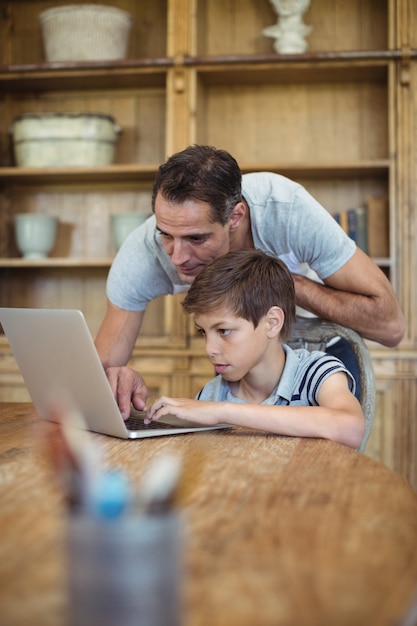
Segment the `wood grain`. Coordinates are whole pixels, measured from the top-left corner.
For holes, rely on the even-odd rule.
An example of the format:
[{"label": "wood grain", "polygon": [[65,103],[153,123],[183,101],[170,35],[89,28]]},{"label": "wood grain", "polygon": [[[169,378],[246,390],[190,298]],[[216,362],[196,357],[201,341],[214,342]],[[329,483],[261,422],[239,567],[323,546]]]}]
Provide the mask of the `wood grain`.
[{"label": "wood grain", "polygon": [[[184,477],[176,500],[184,515],[184,626],[308,625],[327,626],[393,626],[405,610],[417,581],[417,497],[401,477],[381,465],[345,447],[327,441],[279,437],[237,429],[232,431],[128,441],[91,434],[92,443],[101,448],[106,465],[123,468],[137,484],[154,454],[174,449],[184,460]],[[56,428],[37,419],[31,404],[0,404],[0,599],[0,622],[7,625],[58,626],[65,623],[65,507],[38,440],[43,428]]]},{"label": "wood grain", "polygon": [[[314,0],[302,18],[312,27],[306,55],[275,55],[272,39],[262,35],[262,29],[278,21],[276,13],[268,0],[157,0],[146,2],[114,0],[114,4],[131,13],[134,19],[127,60],[105,62],[46,64],[37,15],[54,4],[53,0],[0,1],[0,82],[3,94],[0,121],[0,305],[83,309],[92,334],[96,333],[106,311],[105,282],[113,251],[109,214],[136,210],[148,212],[153,179],[158,165],[168,155],[193,143],[206,143],[231,150],[245,172],[271,169],[303,184],[331,213],[364,204],[371,195],[388,197],[389,254],[375,259],[391,281],[407,320],[406,335],[399,350],[384,352],[379,345],[373,348],[378,390],[375,421],[366,453],[403,474],[417,489],[417,430],[414,423],[416,378],[417,296],[413,270],[417,263],[416,228],[417,56],[416,0]],[[15,168],[9,128],[17,114],[40,111],[99,111],[113,115],[122,128],[113,165],[103,168]],[[178,298],[167,297],[151,303],[130,365],[138,369],[152,388],[174,395],[193,395],[208,377],[202,348],[198,359],[188,355],[188,372],[172,354],[172,349],[194,347],[194,327],[188,325]],[[61,220],[57,246],[47,264],[21,262],[14,241],[13,214],[23,211],[56,214]],[[29,398],[9,349],[3,350],[0,342],[0,400],[24,401]],[[166,348],[162,359],[159,348]]]}]

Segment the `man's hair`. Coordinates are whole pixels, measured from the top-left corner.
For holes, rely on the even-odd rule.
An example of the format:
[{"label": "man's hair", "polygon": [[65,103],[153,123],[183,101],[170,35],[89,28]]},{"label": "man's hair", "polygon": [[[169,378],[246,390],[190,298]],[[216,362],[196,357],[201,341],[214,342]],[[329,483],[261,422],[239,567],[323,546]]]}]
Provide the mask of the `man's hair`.
[{"label": "man's hair", "polygon": [[159,167],[153,187],[152,200],[152,210],[155,211],[155,202],[158,192],[168,201],[179,204],[191,199],[207,202],[212,208],[212,221],[225,225],[229,219],[234,207],[242,200],[241,189],[241,172],[237,162],[227,151],[204,145],[193,145],[180,152],[174,154],[163,164]]},{"label": "man's hair", "polygon": [[219,258],[206,267],[194,280],[182,304],[185,312],[198,314],[210,311],[221,306],[228,308],[237,316],[252,322],[255,328],[271,307],[278,306],[283,310],[285,318],[281,334],[281,341],[286,341],[290,337],[292,325],[295,319],[295,292],[293,278],[287,267],[282,261],[259,250],[249,249],[245,249],[231,252]]}]

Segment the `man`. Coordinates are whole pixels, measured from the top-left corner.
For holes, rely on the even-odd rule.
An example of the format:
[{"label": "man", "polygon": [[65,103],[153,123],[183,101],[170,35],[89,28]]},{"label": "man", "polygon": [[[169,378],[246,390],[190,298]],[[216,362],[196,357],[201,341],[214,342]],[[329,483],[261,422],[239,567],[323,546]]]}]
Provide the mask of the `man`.
[{"label": "man", "polygon": [[[296,304],[311,313],[352,328],[365,337],[392,348],[400,342],[404,332],[404,318],[389,282],[383,273],[372,261],[344,232],[328,212],[300,185],[282,176],[266,172],[241,175],[238,164],[228,152],[207,146],[191,146],[172,156],[159,169],[153,188],[152,207],[154,215],[128,237],[115,258],[107,282],[108,309],[96,339],[96,346],[122,413],[127,419],[131,401],[137,409],[144,409],[148,393],[145,383],[138,373],[126,366],[140,329],[147,304],[159,295],[185,292],[204,267],[227,252],[247,248],[258,248],[283,260],[292,271],[295,284]],[[304,274],[313,271],[313,279]]]}]

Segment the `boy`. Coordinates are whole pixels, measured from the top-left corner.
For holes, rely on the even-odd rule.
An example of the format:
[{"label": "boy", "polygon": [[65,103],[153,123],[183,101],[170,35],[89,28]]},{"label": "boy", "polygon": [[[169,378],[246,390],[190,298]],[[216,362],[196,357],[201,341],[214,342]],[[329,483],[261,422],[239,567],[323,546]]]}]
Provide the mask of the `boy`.
[{"label": "boy", "polygon": [[149,407],[148,422],[168,414],[210,425],[224,423],[257,429],[283,435],[327,438],[354,448],[359,447],[365,430],[365,422],[361,407],[354,395],[354,380],[341,361],[322,352],[309,352],[303,349],[294,351],[284,343],[289,338],[295,315],[295,296],[292,276],[283,262],[256,249],[245,249],[226,254],[207,266],[195,279],[183,303],[184,310],[194,314],[196,326],[205,339],[205,350],[218,375],[204,386],[195,400],[161,397]]}]

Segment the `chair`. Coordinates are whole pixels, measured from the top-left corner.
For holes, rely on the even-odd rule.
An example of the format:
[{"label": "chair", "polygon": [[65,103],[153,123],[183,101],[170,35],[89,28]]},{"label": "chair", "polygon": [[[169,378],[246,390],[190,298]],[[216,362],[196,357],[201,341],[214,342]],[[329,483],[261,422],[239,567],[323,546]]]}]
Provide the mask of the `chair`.
[{"label": "chair", "polygon": [[349,342],[353,349],[358,365],[360,380],[360,400],[366,423],[364,436],[357,451],[363,452],[370,434],[374,416],[375,402],[375,382],[374,371],[370,353],[362,338],[356,331],[332,322],[322,319],[297,317],[290,339],[287,343],[294,349],[301,348],[325,351],[326,346],[333,337],[343,337]]}]

